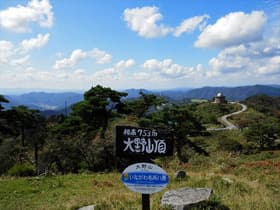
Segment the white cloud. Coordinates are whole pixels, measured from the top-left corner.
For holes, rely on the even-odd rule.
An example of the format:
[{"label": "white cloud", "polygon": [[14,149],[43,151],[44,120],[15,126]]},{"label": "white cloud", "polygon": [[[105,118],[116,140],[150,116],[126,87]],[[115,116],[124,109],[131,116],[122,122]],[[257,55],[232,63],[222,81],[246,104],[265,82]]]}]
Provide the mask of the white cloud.
[{"label": "white cloud", "polygon": [[123,18],[127,23],[128,27],[132,30],[138,33],[138,35],[147,38],[156,38],[165,36],[173,33],[174,36],[177,37],[181,36],[184,33],[191,33],[197,28],[203,29],[206,25],[206,21],[209,17],[208,15],[196,16],[182,21],[180,25],[176,27],[170,27],[163,24],[157,23],[163,19],[163,15],[159,12],[159,8],[154,6],[152,7],[147,6],[145,7],[138,7],[130,9],[125,9],[123,13]]},{"label": "white cloud", "polygon": [[151,77],[151,73],[147,72],[143,72],[143,71],[141,72],[137,72],[133,74],[134,79],[137,80],[145,80],[149,81],[150,79],[154,79],[158,77]]},{"label": "white cloud", "polygon": [[161,20],[163,18],[161,14],[159,12],[159,8],[155,7],[141,7],[143,8],[136,7],[138,8],[126,9],[123,13],[123,18],[127,23],[128,27],[132,30],[137,32],[139,36],[144,36],[142,37],[150,38],[161,37],[166,35],[172,31],[173,30],[169,27],[165,26],[162,24],[158,25],[157,22]]},{"label": "white cloud", "polygon": [[67,68],[72,67],[79,61],[85,58],[86,58],[87,54],[88,53],[84,52],[80,49],[75,49],[77,50],[74,50],[71,54],[69,58],[65,58],[60,60],[57,60],[54,66],[55,69]]},{"label": "white cloud", "polygon": [[250,63],[250,56],[247,55],[251,55],[255,52],[253,52],[249,49],[243,45],[239,45],[241,46],[227,48],[219,53],[217,57],[212,58],[209,62],[209,64],[211,67],[215,72],[232,73],[244,68]]},{"label": "white cloud", "polygon": [[98,71],[93,74],[93,78],[96,80],[101,81],[108,80],[112,81],[112,79],[115,80],[120,80],[121,78],[126,79],[128,78],[128,74],[124,70],[128,69],[135,65],[135,61],[133,59],[129,59],[127,60],[122,60],[115,64],[113,67]]},{"label": "white cloud", "polygon": [[246,84],[252,81],[263,83],[277,83],[280,79],[280,34],[278,30],[279,26],[267,24],[265,28],[265,31],[263,39],[253,42],[228,47],[220,51],[218,55],[209,60],[209,66],[204,74],[208,77],[216,78],[220,78],[220,82],[224,77],[224,80],[231,81],[235,83],[238,81],[242,81]]},{"label": "white cloud", "polygon": [[122,60],[118,62],[115,66],[116,68],[120,69],[129,68],[135,65],[135,61],[133,59],[130,59],[126,60]]},{"label": "white cloud", "polygon": [[99,49],[96,48],[90,51],[84,51],[80,49],[77,49],[72,52],[69,58],[65,58],[60,60],[57,60],[54,66],[55,69],[70,68],[74,67],[78,62],[86,58],[94,58],[96,61],[96,63],[101,64],[109,63],[111,60],[112,56],[104,51],[99,50]]},{"label": "white cloud", "polygon": [[117,78],[120,74],[119,75],[120,71],[118,69],[114,68],[107,68],[109,69],[105,69],[100,71],[95,72],[93,75],[94,78],[100,80],[100,79],[103,80],[110,79],[110,80],[114,79],[118,79]]},{"label": "white cloud", "polygon": [[144,69],[154,73],[158,73],[161,76],[169,78],[186,78],[191,76],[192,74],[197,72],[198,70],[201,71],[201,65],[198,65],[198,68],[181,66],[181,65],[174,63],[173,63],[172,59],[165,59],[161,61],[160,60],[152,59],[151,59],[144,62],[143,67]]},{"label": "white cloud", "polygon": [[30,57],[27,53],[36,48],[40,48],[46,45],[49,39],[49,34],[44,35],[40,34],[38,34],[37,38],[33,38],[24,40],[20,42],[21,43],[15,45],[11,42],[4,40],[0,40],[0,64],[3,64],[15,66],[23,66],[29,64],[29,61]]},{"label": "white cloud", "polygon": [[29,64],[29,60],[30,56],[28,55],[24,56],[24,57],[11,60],[10,64],[16,66],[25,66]]},{"label": "white cloud", "polygon": [[254,11],[249,14],[245,14],[244,12],[234,12],[227,15],[219,19],[216,23],[212,25],[208,25],[202,32],[195,43],[195,47],[208,48],[220,48],[227,47],[244,43],[247,43],[260,40],[262,37],[263,32],[266,21],[266,17],[263,11]]},{"label": "white cloud", "polygon": [[37,23],[42,27],[51,27],[53,24],[53,18],[52,6],[49,1],[50,0],[30,0],[26,6],[18,5],[15,7],[9,7],[8,9],[0,11],[0,28],[4,28],[19,33],[31,31],[30,26],[31,23]]},{"label": "white cloud", "polygon": [[279,55],[272,57],[263,61],[262,60],[262,65],[256,66],[256,72],[262,75],[272,75],[276,76],[277,74],[279,77],[280,73],[280,52]]},{"label": "white cloud", "polygon": [[252,44],[245,45],[241,45],[227,48],[223,50],[214,58],[210,59],[209,64],[210,69],[207,74],[210,75],[215,76],[218,74],[223,75],[228,74],[249,75],[254,76],[263,75],[280,75],[280,39],[278,39],[278,44],[274,41],[271,43],[269,38],[268,40]]},{"label": "white cloud", "polygon": [[14,52],[14,47],[12,43],[8,41],[4,40],[0,40],[0,64],[4,64],[8,63],[10,58],[14,53],[13,50]]},{"label": "white cloud", "polygon": [[87,72],[83,69],[78,69],[74,71],[74,74],[79,75],[83,75]]},{"label": "white cloud", "polygon": [[[279,65],[280,68],[280,55],[277,56],[275,56],[270,59],[271,63],[277,65]],[[279,70],[280,70],[280,69],[279,68]]]},{"label": "white cloud", "polygon": [[96,48],[88,52],[87,53],[89,57],[95,58],[97,63],[100,64],[105,64],[111,62],[112,56],[104,51],[102,51],[100,50]]},{"label": "white cloud", "polygon": [[[23,69],[15,69],[15,68],[11,71],[2,75],[0,73],[0,79],[2,83],[0,84],[4,84],[8,87],[12,86],[9,83],[14,82],[12,83],[17,83],[19,87],[25,87],[44,88],[49,87],[66,89],[64,88],[78,89],[82,88],[87,89],[94,84],[101,84],[107,86],[114,87],[115,84],[119,84],[119,85],[124,87],[131,78],[131,72],[128,70],[134,65],[135,61],[132,59],[128,59],[119,61],[110,68],[105,69],[92,73],[86,69],[64,70],[54,70],[48,71],[40,69],[35,69],[30,67]],[[6,80],[10,82],[7,84]]]},{"label": "white cloud", "polygon": [[25,40],[23,40],[20,44],[21,50],[24,52],[28,52],[33,49],[38,48],[40,48],[44,46],[48,43],[50,35],[49,33],[48,33],[44,35],[40,34],[37,35],[37,38],[33,38]]},{"label": "white cloud", "polygon": [[205,15],[201,16],[197,16],[187,19],[183,21],[182,22],[179,26],[177,26],[174,32],[174,36],[178,37],[184,33],[188,33],[193,32],[196,28],[201,27],[202,27],[206,24],[206,20],[210,17],[208,15]]}]

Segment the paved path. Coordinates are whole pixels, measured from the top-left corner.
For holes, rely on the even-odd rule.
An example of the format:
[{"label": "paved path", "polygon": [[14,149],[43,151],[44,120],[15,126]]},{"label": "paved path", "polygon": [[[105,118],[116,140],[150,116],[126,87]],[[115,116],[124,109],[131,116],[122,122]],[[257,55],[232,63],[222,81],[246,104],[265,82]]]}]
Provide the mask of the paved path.
[{"label": "paved path", "polygon": [[225,127],[219,128],[210,128],[206,130],[211,131],[229,130],[234,130],[238,129],[238,127],[229,121],[228,120],[227,118],[231,117],[235,115],[237,115],[247,110],[247,106],[243,104],[239,103],[235,103],[238,104],[243,108],[241,110],[230,114],[225,115],[218,119],[218,121],[222,123]]}]

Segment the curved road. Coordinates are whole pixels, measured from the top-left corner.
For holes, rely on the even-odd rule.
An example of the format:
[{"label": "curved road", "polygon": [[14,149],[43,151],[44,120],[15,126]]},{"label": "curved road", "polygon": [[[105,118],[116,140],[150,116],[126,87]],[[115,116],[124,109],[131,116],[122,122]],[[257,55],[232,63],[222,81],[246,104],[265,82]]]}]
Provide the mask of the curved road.
[{"label": "curved road", "polygon": [[229,130],[238,129],[238,127],[226,119],[235,115],[237,115],[247,110],[247,106],[243,104],[239,103],[236,104],[238,104],[243,108],[239,111],[229,114],[225,115],[218,119],[218,121],[222,123],[225,127],[221,128],[211,128],[207,129],[208,131],[212,131]]}]

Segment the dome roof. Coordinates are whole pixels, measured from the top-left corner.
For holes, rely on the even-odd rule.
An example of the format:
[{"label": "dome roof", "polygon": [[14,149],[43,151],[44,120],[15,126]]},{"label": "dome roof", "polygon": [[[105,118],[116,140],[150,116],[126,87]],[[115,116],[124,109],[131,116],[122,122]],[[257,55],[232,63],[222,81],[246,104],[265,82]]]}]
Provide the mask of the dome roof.
[{"label": "dome roof", "polygon": [[218,92],[220,93],[217,93],[217,97],[223,97],[224,96],[222,92]]}]

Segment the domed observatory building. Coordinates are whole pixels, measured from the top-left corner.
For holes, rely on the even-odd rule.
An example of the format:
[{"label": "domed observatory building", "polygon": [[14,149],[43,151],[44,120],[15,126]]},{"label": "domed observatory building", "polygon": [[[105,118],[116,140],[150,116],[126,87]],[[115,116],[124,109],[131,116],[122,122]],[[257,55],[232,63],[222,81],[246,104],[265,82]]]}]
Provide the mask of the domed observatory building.
[{"label": "domed observatory building", "polygon": [[214,103],[221,104],[226,104],[227,102],[226,97],[222,94],[224,93],[221,92],[217,93],[217,94],[214,99]]}]

